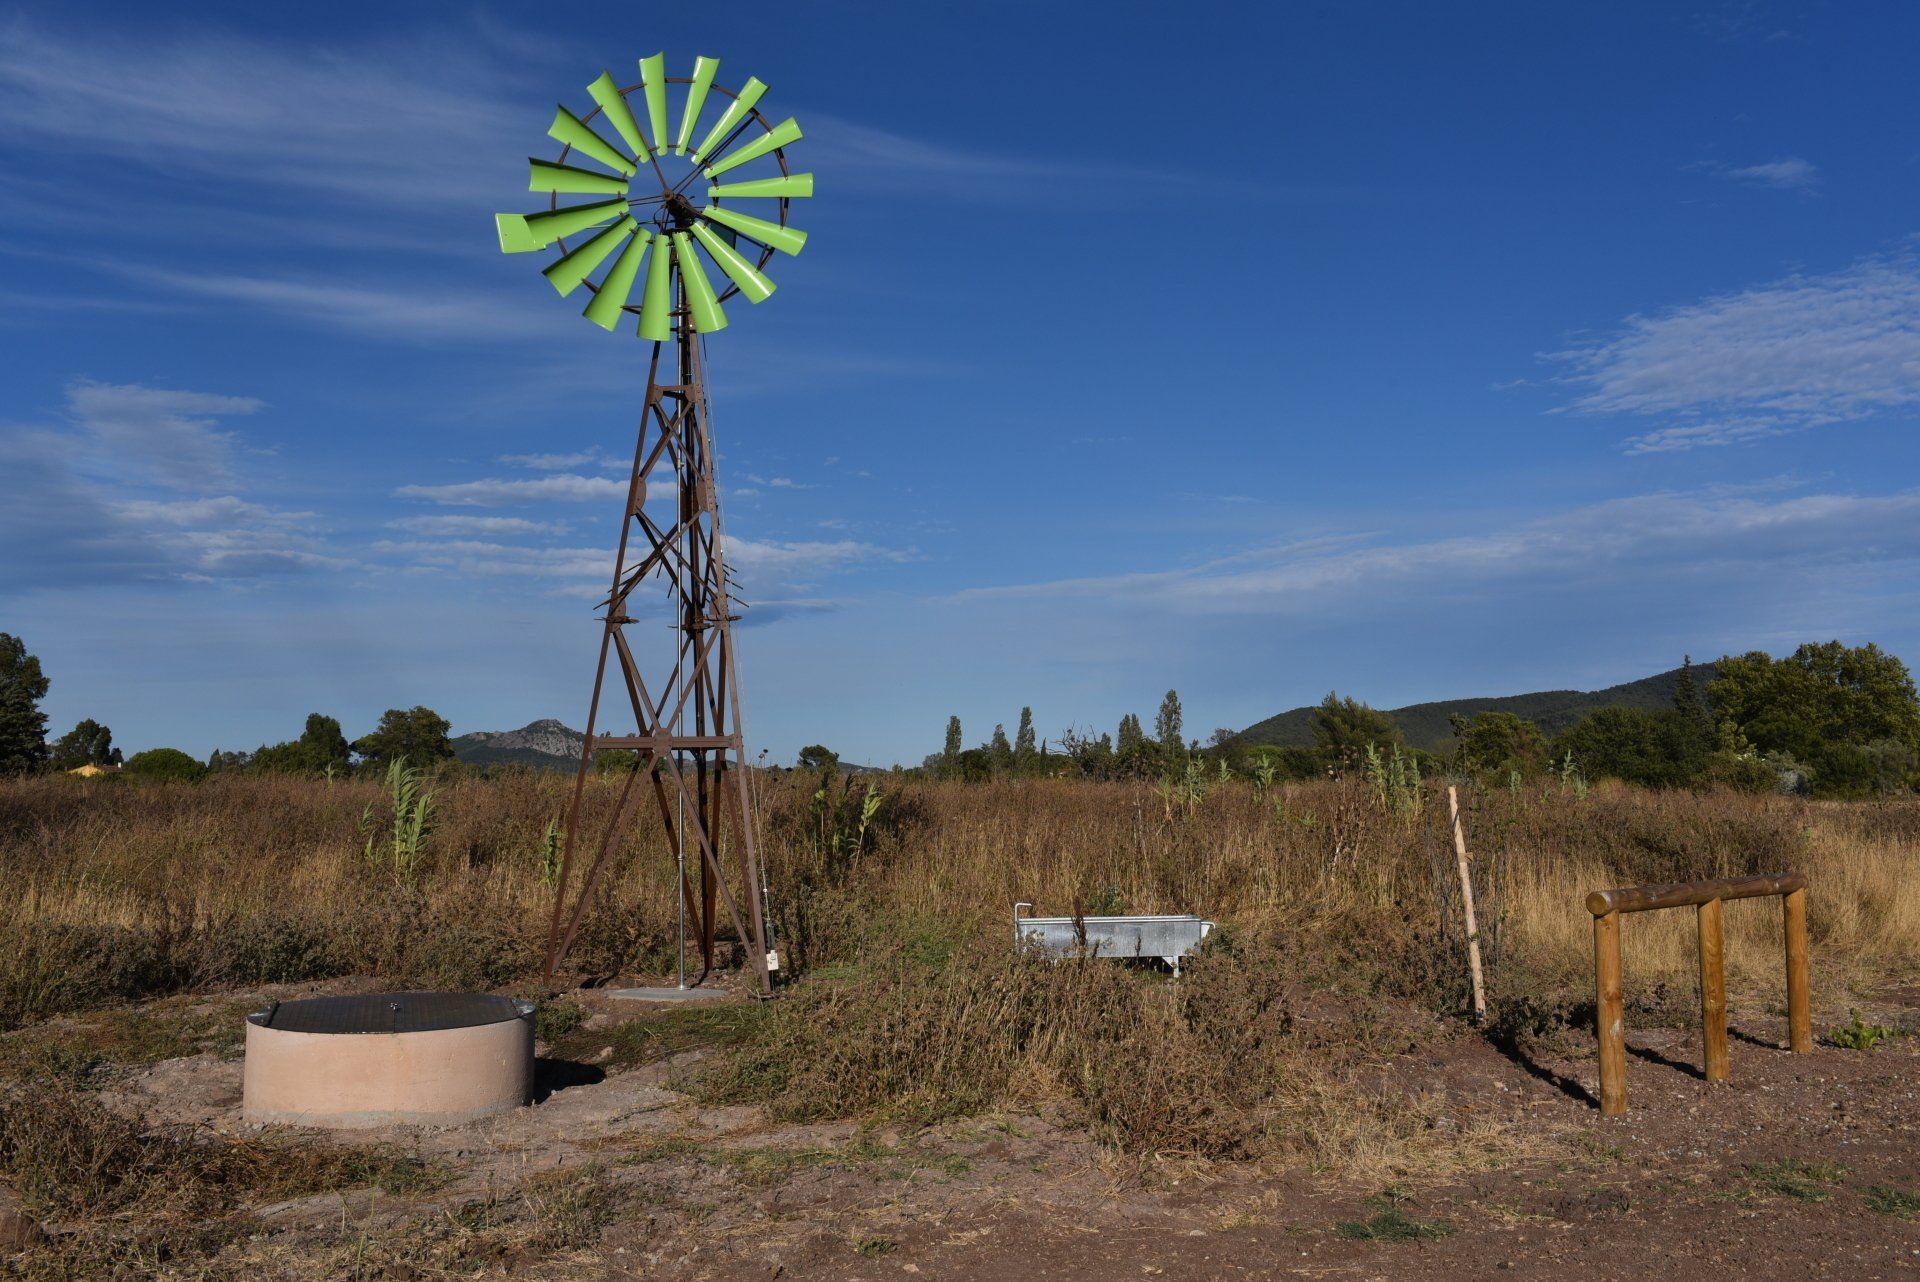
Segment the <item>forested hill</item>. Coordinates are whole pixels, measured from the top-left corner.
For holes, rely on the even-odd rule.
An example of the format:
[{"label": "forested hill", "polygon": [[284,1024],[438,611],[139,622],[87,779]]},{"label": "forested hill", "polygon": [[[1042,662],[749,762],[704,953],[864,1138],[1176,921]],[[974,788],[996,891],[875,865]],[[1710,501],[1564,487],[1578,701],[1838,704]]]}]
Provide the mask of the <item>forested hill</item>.
[{"label": "forested hill", "polygon": [[[1554,690],[1499,697],[1468,698],[1422,703],[1387,711],[1412,746],[1433,751],[1444,750],[1452,737],[1450,716],[1470,717],[1485,711],[1504,711],[1535,723],[1549,738],[1568,728],[1586,714],[1606,706],[1662,708],[1670,706],[1681,669],[1676,669],[1597,691]],[[1314,744],[1314,707],[1298,707],[1258,722],[1240,733],[1239,740],[1245,744],[1310,747]],[[1695,664],[1695,679],[1702,687],[1716,675],[1713,663]]]}]

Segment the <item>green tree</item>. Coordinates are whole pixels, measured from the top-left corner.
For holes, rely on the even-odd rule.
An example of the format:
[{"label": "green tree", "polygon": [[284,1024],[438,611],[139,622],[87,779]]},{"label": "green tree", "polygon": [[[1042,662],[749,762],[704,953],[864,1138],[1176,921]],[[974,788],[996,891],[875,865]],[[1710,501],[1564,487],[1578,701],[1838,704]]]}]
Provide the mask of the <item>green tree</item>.
[{"label": "green tree", "polygon": [[799,768],[813,772],[823,773],[838,770],[839,755],[823,745],[815,744],[801,748],[797,758],[797,763]]},{"label": "green tree", "polygon": [[1883,738],[1920,746],[1920,701],[1906,664],[1871,643],[1851,648],[1837,641],[1801,645],[1790,658],[1776,660],[1762,651],[1722,659],[1709,690],[1717,709],[1761,749],[1800,753],[1824,743],[1866,744]]},{"label": "green tree", "polygon": [[330,768],[338,772],[347,769],[351,748],[337,719],[314,712],[307,718],[304,730],[299,739],[261,748],[251,757],[252,768],[266,772],[301,774],[323,774]]},{"label": "green tree", "polygon": [[1403,736],[1391,716],[1351,697],[1342,697],[1330,691],[1314,711],[1314,731],[1317,749],[1327,764],[1342,772],[1355,768],[1364,758],[1370,745],[1379,753],[1389,751],[1394,745],[1403,743]]},{"label": "green tree", "polygon": [[38,658],[27,651],[21,638],[0,631],[0,776],[38,772],[45,767],[47,755],[45,739],[47,727],[46,717],[39,707],[39,701],[45,697],[50,683],[43,673]]},{"label": "green tree", "polygon": [[1514,772],[1528,779],[1539,774],[1546,764],[1547,743],[1536,725],[1511,713],[1487,710],[1470,719],[1457,716],[1450,718],[1457,739],[1456,763],[1470,773],[1506,780]]},{"label": "green tree", "polygon": [[1037,755],[1036,739],[1031,708],[1024,705],[1021,710],[1013,748],[1014,763],[1016,768],[1024,771],[1032,767]]},{"label": "green tree", "polygon": [[197,760],[181,750],[163,747],[142,751],[127,760],[123,768],[123,775],[139,779],[193,781],[205,773],[205,767]]},{"label": "green tree", "polygon": [[941,771],[944,777],[953,778],[958,774],[959,759],[964,747],[961,721],[957,715],[951,715],[948,720],[943,750],[941,754]]},{"label": "green tree", "polygon": [[1176,691],[1170,689],[1163,698],[1156,716],[1156,739],[1169,760],[1186,754],[1186,745],[1183,735],[1183,717],[1181,703]]},{"label": "green tree", "polygon": [[1144,732],[1137,714],[1128,713],[1123,715],[1119,723],[1117,735],[1117,752],[1124,756],[1136,753],[1144,741]]},{"label": "green tree", "polygon": [[1014,760],[1013,750],[1004,730],[1003,724],[996,724],[988,747],[988,751],[991,768],[996,775],[1011,770]]},{"label": "green tree", "polygon": [[121,764],[121,752],[112,746],[112,734],[110,729],[89,718],[79,722],[73,730],[60,737],[51,747],[50,764],[54,770],[71,771],[88,765],[105,766]]},{"label": "green tree", "polygon": [[1697,780],[1697,764],[1689,758],[1679,719],[1672,711],[1630,707],[1603,707],[1589,714],[1564,733],[1556,743],[1552,754],[1558,760],[1571,751],[1580,771],[1588,777],[1610,777],[1647,787],[1672,787],[1689,785]]},{"label": "green tree", "polygon": [[383,770],[392,762],[403,759],[413,765],[422,767],[453,759],[455,754],[449,737],[450,723],[423,705],[408,710],[390,709],[383,713],[376,729],[353,743],[352,747],[366,762]]},{"label": "green tree", "polygon": [[1789,658],[1775,659],[1761,651],[1722,659],[1707,690],[1717,711],[1762,753],[1784,754],[1809,768],[1815,793],[1827,796],[1858,796],[1912,786],[1914,773],[1899,764],[1920,749],[1920,698],[1905,663],[1871,643],[1851,648],[1837,641],[1803,644]]}]

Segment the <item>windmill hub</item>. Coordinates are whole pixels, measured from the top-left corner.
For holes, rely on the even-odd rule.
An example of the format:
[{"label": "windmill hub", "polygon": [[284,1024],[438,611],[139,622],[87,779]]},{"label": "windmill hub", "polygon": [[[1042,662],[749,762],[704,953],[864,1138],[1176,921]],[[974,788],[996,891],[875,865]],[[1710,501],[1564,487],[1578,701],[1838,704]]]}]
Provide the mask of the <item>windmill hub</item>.
[{"label": "windmill hub", "polygon": [[685,231],[694,226],[699,216],[699,210],[685,195],[676,192],[668,194],[664,202],[665,210],[671,221],[674,230]]}]

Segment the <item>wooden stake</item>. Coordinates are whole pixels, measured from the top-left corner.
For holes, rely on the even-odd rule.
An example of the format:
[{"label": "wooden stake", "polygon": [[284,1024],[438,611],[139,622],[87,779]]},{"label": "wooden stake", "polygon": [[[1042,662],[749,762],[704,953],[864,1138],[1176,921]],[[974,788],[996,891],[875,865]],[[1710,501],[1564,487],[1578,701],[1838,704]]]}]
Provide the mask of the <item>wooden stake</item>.
[{"label": "wooden stake", "polygon": [[1806,891],[1803,887],[1784,896],[1783,908],[1790,1045],[1792,1052],[1807,1053],[1813,1050],[1811,1023],[1806,920]]},{"label": "wooden stake", "polygon": [[1698,942],[1703,1042],[1704,1072],[1708,1082],[1724,1082],[1728,1076],[1728,1030],[1723,958],[1724,950],[1721,899],[1712,899],[1698,905]]},{"label": "wooden stake", "polygon": [[1627,1109],[1625,1070],[1624,1011],[1620,912],[1613,911],[1595,918],[1596,1022],[1599,1054],[1601,1109],[1604,1116],[1623,1115]]},{"label": "wooden stake", "polygon": [[1452,836],[1456,852],[1458,872],[1461,884],[1475,1023],[1484,1024],[1486,1017],[1486,1003],[1469,856],[1458,806],[1456,788],[1450,784],[1448,792]]}]

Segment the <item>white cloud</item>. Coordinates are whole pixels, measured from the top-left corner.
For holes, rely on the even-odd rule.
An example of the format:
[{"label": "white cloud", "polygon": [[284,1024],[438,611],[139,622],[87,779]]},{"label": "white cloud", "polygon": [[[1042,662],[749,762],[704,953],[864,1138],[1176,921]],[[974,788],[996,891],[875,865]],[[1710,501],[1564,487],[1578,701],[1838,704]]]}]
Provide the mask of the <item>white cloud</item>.
[{"label": "white cloud", "polygon": [[627,495],[628,483],[624,480],[567,473],[537,478],[504,480],[491,478],[468,482],[437,485],[406,485],[395,490],[396,497],[420,499],[447,505],[500,506],[543,501],[618,501]]},{"label": "white cloud", "polygon": [[1799,429],[1782,421],[1759,418],[1730,418],[1662,429],[1628,438],[1623,444],[1628,455],[1680,452],[1696,448],[1750,443],[1791,433]]},{"label": "white cloud", "polygon": [[1124,196],[1153,199],[1187,183],[1189,176],[1172,169],[1078,160],[1058,155],[991,152],[934,142],[815,111],[804,114],[810,164],[834,173],[848,191],[877,191],[925,198],[991,200],[1015,193],[1030,201],[1063,182],[1106,182]]},{"label": "white cloud", "polygon": [[571,453],[520,454],[499,456],[496,462],[541,471],[557,471],[599,463],[602,457],[598,448],[591,448],[583,451]]},{"label": "white cloud", "polygon": [[1306,613],[1409,594],[1454,595],[1488,584],[1580,585],[1623,577],[1632,584],[1695,574],[1730,574],[1743,568],[1778,573],[1809,567],[1912,561],[1920,557],[1920,489],[1879,496],[1824,494],[1778,497],[1735,489],[1636,495],[1551,514],[1513,527],[1481,534],[1389,543],[1376,536],[1341,536],[1261,549],[1181,569],[973,589],[959,598],[1072,596],[1127,601],[1157,601],[1183,610],[1214,613]]},{"label": "white cloud", "polygon": [[0,24],[0,118],[12,146],[107,156],[174,172],[208,174],[277,190],[290,185],[314,194],[412,206],[483,205],[498,191],[497,143],[525,125],[500,91],[506,65],[442,30],[430,45],[390,39],[364,43],[268,43],[227,34],[119,35],[111,24],[73,21],[51,31],[18,17]]},{"label": "white cloud", "polygon": [[533,547],[474,540],[447,540],[443,541],[380,541],[373,545],[374,552],[407,558],[414,564],[478,576],[519,576],[567,579],[585,577],[607,580],[611,574],[613,559],[612,548],[566,547]]},{"label": "white cloud", "polygon": [[[351,565],[326,545],[315,513],[274,507],[233,493],[236,436],[218,429],[220,417],[256,413],[263,405],[257,398],[81,380],[67,388],[68,431],[20,430],[0,434],[0,545],[32,552],[0,559],[0,587],[88,588],[107,583],[249,580]],[[188,497],[154,497],[153,487],[198,493]]]},{"label": "white cloud", "polygon": [[1790,156],[1758,164],[1741,167],[1720,167],[1715,171],[1727,178],[1780,190],[1811,192],[1818,188],[1821,176],[1816,166],[1803,158]]},{"label": "white cloud", "polygon": [[1831,274],[1798,276],[1653,315],[1629,317],[1620,333],[1580,349],[1554,354],[1574,370],[1571,381],[1587,390],[1569,408],[1580,413],[1674,417],[1678,423],[1629,439],[1629,452],[1652,452],[1757,440],[1821,425],[1856,420],[1920,404],[1920,265],[1909,255],[1870,260]]},{"label": "white cloud", "polygon": [[93,266],[167,290],[259,308],[309,322],[366,335],[424,343],[464,340],[499,340],[551,336],[556,332],[550,310],[525,306],[506,296],[434,286],[412,291],[281,278],[222,274],[202,274],[95,260]]},{"label": "white cloud", "polygon": [[152,479],[175,488],[216,487],[231,484],[231,434],[218,430],[218,417],[252,414],[264,406],[255,398],[79,381],[67,387],[68,410],[73,420],[91,436],[109,464],[134,462]]},{"label": "white cloud", "polygon": [[912,549],[898,550],[852,540],[783,542],[754,540],[728,535],[725,544],[729,564],[744,574],[777,576],[783,578],[825,571],[862,563],[912,561],[917,555]]},{"label": "white cloud", "polygon": [[503,535],[566,532],[566,525],[555,522],[545,522],[513,517],[491,517],[456,515],[437,515],[401,518],[387,522],[388,527],[416,534],[451,536],[472,535]]}]

